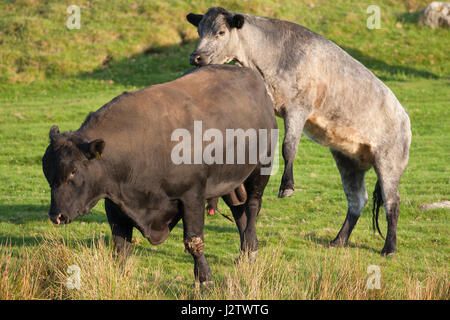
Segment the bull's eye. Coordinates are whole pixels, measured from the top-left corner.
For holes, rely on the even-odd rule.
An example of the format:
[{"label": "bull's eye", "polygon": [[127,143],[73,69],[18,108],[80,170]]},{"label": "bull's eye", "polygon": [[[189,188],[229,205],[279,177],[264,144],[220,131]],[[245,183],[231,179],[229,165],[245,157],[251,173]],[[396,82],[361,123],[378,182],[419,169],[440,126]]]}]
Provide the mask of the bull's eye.
[{"label": "bull's eye", "polygon": [[72,169],[72,171],[69,175],[68,180],[72,180],[74,177],[77,171],[75,168],[73,171]]},{"label": "bull's eye", "polygon": [[218,35],[223,36],[225,33],[225,31],[220,31],[219,30]]}]

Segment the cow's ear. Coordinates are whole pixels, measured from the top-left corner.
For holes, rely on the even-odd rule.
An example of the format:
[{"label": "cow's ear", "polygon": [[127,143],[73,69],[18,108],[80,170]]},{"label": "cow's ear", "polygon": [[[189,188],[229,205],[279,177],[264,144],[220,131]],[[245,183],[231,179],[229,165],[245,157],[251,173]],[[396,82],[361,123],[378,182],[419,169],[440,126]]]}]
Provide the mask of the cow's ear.
[{"label": "cow's ear", "polygon": [[243,15],[239,14],[235,14],[227,19],[227,21],[231,28],[235,28],[239,29],[242,28],[243,25],[245,20]]},{"label": "cow's ear", "polygon": [[187,21],[189,22],[193,25],[197,27],[198,27],[199,24],[203,17],[204,16],[200,14],[196,14],[190,13],[186,16]]},{"label": "cow's ear", "polygon": [[97,159],[102,158],[102,154],[105,146],[105,144],[104,140],[100,139],[96,139],[88,143],[85,143],[79,146],[79,147],[83,152],[89,160],[97,158]]}]

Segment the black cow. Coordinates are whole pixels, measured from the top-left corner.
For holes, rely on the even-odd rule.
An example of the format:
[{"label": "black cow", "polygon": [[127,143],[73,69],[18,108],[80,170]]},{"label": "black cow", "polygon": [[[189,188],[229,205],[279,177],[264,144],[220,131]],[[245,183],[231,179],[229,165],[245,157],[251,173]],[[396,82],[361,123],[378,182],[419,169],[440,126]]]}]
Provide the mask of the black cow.
[{"label": "black cow", "polygon": [[[277,128],[271,100],[259,75],[250,69],[231,66],[210,66],[190,73],[172,82],[151,86],[135,92],[121,94],[94,113],[90,114],[78,130],[74,132],[60,133],[57,125],[50,129],[50,144],[43,157],[43,170],[51,188],[51,202],[49,217],[55,224],[66,224],[87,213],[99,200],[104,198],[107,217],[110,224],[116,249],[126,256],[129,252],[134,226],[154,245],[162,243],[179,220],[183,220],[185,250],[194,257],[194,276],[202,283],[210,279],[210,269],[205,259],[203,237],[205,200],[228,194],[244,183],[247,198],[244,204],[231,207],[241,238],[241,249],[256,254],[257,244],[255,221],[261,206],[261,199],[270,175],[260,173],[271,167],[276,140],[268,138]],[[234,128],[238,133],[220,145],[219,134],[228,135]],[[251,134],[252,130],[257,131],[257,149]],[[239,151],[242,146],[246,152],[241,160]],[[199,123],[205,134],[198,136]],[[258,149],[256,162],[251,153]],[[225,162],[218,158],[220,154],[227,157]]]}]

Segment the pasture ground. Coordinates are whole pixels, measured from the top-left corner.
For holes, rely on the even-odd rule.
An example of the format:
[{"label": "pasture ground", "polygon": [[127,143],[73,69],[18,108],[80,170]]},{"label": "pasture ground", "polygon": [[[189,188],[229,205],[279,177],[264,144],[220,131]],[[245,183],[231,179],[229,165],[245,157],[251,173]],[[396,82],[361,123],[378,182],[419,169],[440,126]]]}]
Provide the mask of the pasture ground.
[{"label": "pasture ground", "polygon": [[[239,238],[235,225],[219,215],[206,218],[205,237],[205,252],[214,276],[214,285],[207,291],[192,290],[193,264],[191,256],[183,252],[181,222],[164,243],[155,248],[135,230],[133,257],[121,268],[111,257],[111,237],[102,201],[87,215],[64,227],[54,227],[47,217],[50,198],[49,187],[41,170],[41,158],[48,143],[48,131],[53,124],[58,124],[61,130],[76,130],[89,112],[95,110],[122,92],[174,79],[188,69],[188,56],[195,46],[196,32],[183,18],[189,11],[202,12],[216,3],[210,1],[80,1],[82,22],[80,31],[65,28],[66,9],[70,1],[1,1],[0,17],[0,299],[111,299],[183,299],[192,298],[215,299],[449,299],[449,209],[419,210],[420,204],[450,200],[450,107],[448,30],[433,30],[416,24],[417,12],[427,2],[418,0],[378,1],[381,11],[381,30],[366,29],[367,7],[375,1],[343,1],[330,3],[325,1],[221,1],[221,5],[231,10],[248,12],[297,22],[334,41],[367,66],[391,88],[411,117],[413,137],[409,164],[400,184],[401,204],[398,231],[398,253],[388,259],[380,256],[384,241],[371,230],[371,200],[364,210],[346,248],[327,248],[344,221],[347,205],[337,169],[329,151],[305,138],[301,140],[294,170],[297,190],[292,198],[280,199],[276,197],[283,167],[269,180],[258,222],[259,260],[253,266],[244,261],[236,266],[233,261],[238,256]],[[68,276],[66,268],[73,264],[80,266],[82,283],[80,290],[68,290],[64,284]],[[380,289],[366,289],[369,265],[380,267]],[[366,185],[370,196],[377,178],[372,170],[367,174]],[[385,233],[386,223],[383,213],[380,217],[381,230]],[[229,211],[221,202],[222,211]]]}]

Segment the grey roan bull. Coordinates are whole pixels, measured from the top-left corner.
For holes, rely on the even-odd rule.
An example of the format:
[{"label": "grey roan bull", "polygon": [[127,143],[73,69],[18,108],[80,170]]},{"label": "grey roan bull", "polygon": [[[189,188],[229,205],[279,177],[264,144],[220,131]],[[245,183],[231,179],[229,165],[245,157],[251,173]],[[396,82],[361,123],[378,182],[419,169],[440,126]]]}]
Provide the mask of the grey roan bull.
[{"label": "grey roan bull", "polygon": [[285,163],[279,194],[280,198],[292,195],[294,191],[293,165],[302,132],[318,143],[329,148],[338,166],[348,203],[348,211],[344,224],[331,245],[346,245],[351,232],[359,217],[368,199],[364,181],[365,172],[373,166],[378,177],[374,193],[374,225],[378,226],[378,209],[384,202],[388,224],[387,236],[382,254],[392,254],[396,249],[396,231],[400,200],[398,190],[400,178],[408,162],[411,134],[409,117],[393,93],[371,72],[334,43],[299,25],[285,21],[232,12],[219,7],[208,9],[206,14],[189,14],[186,19],[198,28],[199,42],[190,58],[191,64],[198,66],[210,64],[220,64],[234,61],[239,65],[257,70],[263,76],[268,91],[273,101],[275,112],[283,118],[286,130],[282,150]]},{"label": "grey roan bull", "polygon": [[[199,69],[171,82],[120,95],[89,116],[77,131],[61,133],[55,125],[50,131],[50,143],[42,159],[44,173],[51,187],[51,202],[49,217],[56,224],[66,224],[87,213],[100,199],[105,199],[105,208],[111,228],[116,249],[125,256],[129,253],[133,228],[137,228],[151,243],[156,245],[163,242],[181,218],[183,222],[185,250],[194,257],[194,276],[202,283],[210,279],[210,270],[204,255],[204,206],[206,200],[226,195],[244,183],[247,201],[242,205],[230,206],[241,237],[241,249],[254,258],[257,249],[256,218],[260,210],[263,192],[270,175],[261,173],[261,169],[270,169],[273,157],[274,145],[270,136],[277,127],[272,104],[260,75],[250,69],[220,65]],[[205,136],[209,129],[222,133],[234,128],[247,132],[251,129],[258,131],[258,154],[254,161],[250,161],[250,139],[245,139],[238,147],[245,149],[244,162],[217,161],[189,164],[189,160],[184,163],[178,163],[173,160],[173,149],[181,143],[187,143],[182,156],[192,160],[192,152],[211,145],[202,140],[192,148],[191,139],[178,142],[172,139],[174,131],[180,129],[193,134],[195,140],[195,121],[201,121]],[[232,150],[237,147],[240,136],[236,136],[214,149],[215,154],[233,152],[233,156],[240,156]],[[269,137],[263,144],[264,134]]]}]

